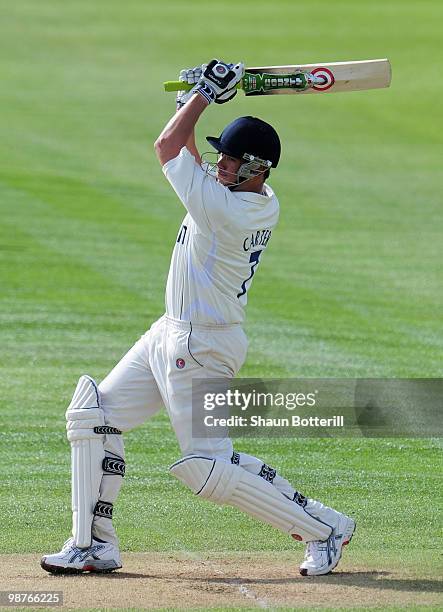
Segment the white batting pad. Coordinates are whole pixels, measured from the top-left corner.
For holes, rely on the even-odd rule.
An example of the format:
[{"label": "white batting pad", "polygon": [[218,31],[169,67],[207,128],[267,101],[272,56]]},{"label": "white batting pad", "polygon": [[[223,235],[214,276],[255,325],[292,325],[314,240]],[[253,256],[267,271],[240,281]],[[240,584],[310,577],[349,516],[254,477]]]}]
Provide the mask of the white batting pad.
[{"label": "white batting pad", "polygon": [[287,480],[279,475],[276,470],[275,470],[256,457],[242,452],[234,452],[235,461],[231,459],[231,463],[238,465],[242,468],[251,473],[258,475],[272,483],[274,487],[287,497],[291,499],[294,499],[295,490]]},{"label": "white batting pad", "polygon": [[73,407],[74,409],[83,408],[81,409],[95,408],[99,408],[99,395],[98,386],[92,378],[86,375],[80,376],[80,378],[67,411],[68,413]]},{"label": "white batting pad", "polygon": [[99,497],[99,490],[102,477],[102,463],[105,456],[103,444],[103,436],[94,432],[94,427],[104,425],[104,414],[99,405],[99,396],[96,383],[89,376],[82,376],[79,381],[70,405],[66,413],[67,425],[67,436],[71,446],[72,501],[73,521],[73,534],[75,545],[80,548],[90,547],[92,537],[91,531],[94,509]]},{"label": "white batting pad", "polygon": [[190,488],[195,494],[199,494],[201,490],[207,482],[210,475],[214,467],[215,459],[198,456],[188,456],[178,461],[170,467],[170,470],[174,476],[178,478],[181,482]]},{"label": "white batting pad", "polygon": [[289,499],[282,494],[270,483],[259,476],[246,471],[238,466],[219,460],[195,456],[188,456],[175,463],[170,470],[176,477],[193,490],[195,494],[220,504],[229,504],[268,524],[303,541],[326,540],[332,532],[332,527],[313,517],[295,502]]}]

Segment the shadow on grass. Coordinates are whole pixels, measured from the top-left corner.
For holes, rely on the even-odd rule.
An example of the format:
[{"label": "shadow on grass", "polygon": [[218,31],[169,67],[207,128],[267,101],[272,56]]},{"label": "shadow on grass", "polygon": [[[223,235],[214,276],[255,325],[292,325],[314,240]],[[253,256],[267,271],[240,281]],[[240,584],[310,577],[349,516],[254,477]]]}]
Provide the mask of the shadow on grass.
[{"label": "shadow on grass", "polygon": [[155,575],[131,572],[120,572],[103,575],[89,574],[97,578],[118,580],[127,579],[170,580],[176,582],[199,582],[213,584],[221,584],[268,585],[278,585],[293,584],[296,580],[307,587],[311,584],[320,585],[332,585],[336,587],[342,587],[349,586],[363,588],[369,588],[410,592],[420,592],[439,593],[443,592],[443,581],[415,578],[391,578],[392,574],[387,571],[358,571],[354,572],[342,572],[319,577],[303,577],[298,576],[277,578],[250,578],[234,576],[230,577],[208,577],[190,576],[186,577],[166,574]]}]

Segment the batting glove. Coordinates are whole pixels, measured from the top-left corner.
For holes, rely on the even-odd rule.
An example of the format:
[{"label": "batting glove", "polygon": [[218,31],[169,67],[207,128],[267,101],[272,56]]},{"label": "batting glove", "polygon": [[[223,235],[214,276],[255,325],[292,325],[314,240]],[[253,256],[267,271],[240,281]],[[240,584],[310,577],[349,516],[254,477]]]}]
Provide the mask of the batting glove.
[{"label": "batting glove", "polygon": [[[181,70],[179,77],[179,81],[192,85],[194,85],[198,83],[202,75],[202,66],[198,66],[194,68],[186,69]],[[193,90],[187,91],[183,90],[177,92],[176,102],[177,106],[177,110],[183,107],[186,103],[192,96],[196,92]]]},{"label": "batting glove", "polygon": [[243,62],[239,62],[235,65],[231,63],[227,64],[214,58],[210,63],[202,66],[203,73],[195,90],[206,99],[209,104],[214,101],[221,104],[230,100],[236,95],[237,91],[236,87],[242,78],[245,70]]}]

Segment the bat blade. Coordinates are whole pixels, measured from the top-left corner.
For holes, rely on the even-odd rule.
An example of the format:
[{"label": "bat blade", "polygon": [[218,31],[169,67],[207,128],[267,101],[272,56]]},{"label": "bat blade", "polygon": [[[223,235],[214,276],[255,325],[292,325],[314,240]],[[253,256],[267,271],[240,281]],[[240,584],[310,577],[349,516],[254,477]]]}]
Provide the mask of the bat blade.
[{"label": "bat blade", "polygon": [[[388,59],[358,61],[300,65],[257,67],[247,68],[244,77],[238,87],[244,90],[246,96],[285,94],[308,94],[328,93],[363,90],[389,87],[391,80],[391,67]],[[164,83],[165,91],[176,91],[182,89],[191,89],[192,85],[188,86],[178,81]]]},{"label": "bat blade", "polygon": [[[245,90],[246,95],[293,94],[309,94],[328,93],[363,90],[388,87],[391,81],[391,68],[388,59],[341,62],[292,66],[277,66],[265,68],[255,68],[247,69],[247,72],[254,74],[264,74],[266,83],[258,92]],[[307,88],[299,89],[290,85],[289,79],[285,79],[285,75],[293,75],[298,73],[311,75],[315,76],[315,82]]]}]

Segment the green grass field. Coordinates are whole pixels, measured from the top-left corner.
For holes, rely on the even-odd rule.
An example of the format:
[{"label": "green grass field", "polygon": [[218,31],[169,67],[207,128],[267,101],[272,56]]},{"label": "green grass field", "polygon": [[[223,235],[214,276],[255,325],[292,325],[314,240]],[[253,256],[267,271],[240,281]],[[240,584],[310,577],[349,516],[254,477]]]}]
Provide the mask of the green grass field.
[{"label": "green grass field", "polygon": [[[21,0],[2,4],[0,74],[1,159],[0,174],[0,355],[1,553],[40,553],[58,549],[70,530],[69,450],[64,431],[64,412],[79,375],[86,372],[100,380],[162,311],[169,258],[184,211],[161,173],[151,145],[174,109],[173,96],[162,92],[162,81],[176,78],[178,71],[216,56],[255,65],[390,57],[394,80],[389,90],[306,97],[237,98],[232,103],[207,109],[199,125],[198,140],[204,151],[204,135],[216,134],[234,117],[252,113],[274,124],[282,136],[283,160],[269,181],[281,200],[281,219],[250,292],[246,330],[251,344],[241,377],[440,377],[442,372],[443,232],[442,181],[443,138],[438,116],[443,86],[437,76],[441,63],[441,2],[434,0],[261,2],[178,2]],[[302,491],[357,516],[359,529],[346,558],[353,564],[369,560],[375,566],[386,558],[398,569],[404,563],[422,568],[422,579],[441,575],[441,444],[438,439],[280,440],[237,440],[238,449],[260,456],[278,469]],[[237,513],[193,498],[166,471],[180,453],[164,413],[126,436],[128,473],[115,513],[123,551],[221,553],[293,550],[292,540]],[[301,553],[294,551],[294,572]]]}]

